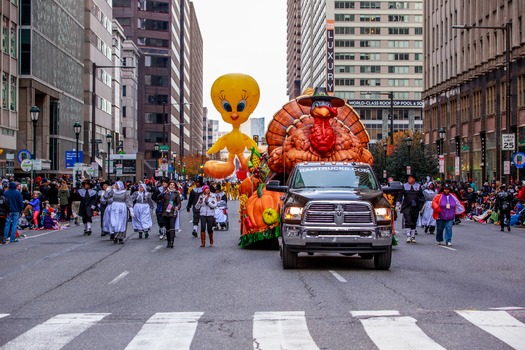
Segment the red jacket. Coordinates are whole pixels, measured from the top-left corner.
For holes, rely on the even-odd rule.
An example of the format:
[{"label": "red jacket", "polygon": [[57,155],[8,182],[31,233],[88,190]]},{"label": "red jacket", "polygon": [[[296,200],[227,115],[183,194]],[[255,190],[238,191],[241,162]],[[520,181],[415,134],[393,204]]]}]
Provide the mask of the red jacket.
[{"label": "red jacket", "polygon": [[[433,217],[436,221],[439,217],[440,209],[440,204],[441,198],[443,193],[440,193],[434,197],[432,201]],[[464,212],[466,210],[465,209],[461,202],[456,195],[451,192],[450,194],[456,201],[456,214],[460,214]],[[458,206],[462,207],[461,212],[458,213],[458,209],[457,208]]]}]

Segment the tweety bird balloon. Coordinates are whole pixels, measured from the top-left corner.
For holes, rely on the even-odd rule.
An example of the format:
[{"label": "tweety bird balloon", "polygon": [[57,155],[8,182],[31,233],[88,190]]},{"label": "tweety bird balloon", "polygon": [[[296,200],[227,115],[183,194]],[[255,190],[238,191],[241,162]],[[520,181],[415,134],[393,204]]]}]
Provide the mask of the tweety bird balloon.
[{"label": "tweety bird balloon", "polygon": [[237,73],[231,73],[222,76],[215,80],[211,88],[211,98],[214,105],[221,115],[222,119],[227,123],[232,124],[233,130],[220,138],[215,143],[206,153],[213,154],[225,148],[229,151],[227,162],[211,160],[206,162],[204,166],[204,170],[208,176],[216,178],[224,178],[232,174],[235,169],[234,160],[236,156],[239,159],[241,166],[244,170],[248,169],[248,160],[244,157],[243,153],[246,149],[257,148],[257,145],[253,139],[240,131],[240,126],[246,122],[258,104],[260,93],[259,87],[256,81],[252,77],[245,74]]}]

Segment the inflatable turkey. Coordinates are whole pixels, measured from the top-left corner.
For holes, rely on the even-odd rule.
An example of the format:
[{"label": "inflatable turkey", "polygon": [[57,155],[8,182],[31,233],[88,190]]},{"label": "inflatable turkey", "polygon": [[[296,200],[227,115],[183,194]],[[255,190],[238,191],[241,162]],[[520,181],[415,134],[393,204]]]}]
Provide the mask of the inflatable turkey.
[{"label": "inflatable turkey", "polygon": [[373,158],[368,148],[369,136],[355,110],[342,99],[328,95],[324,87],[319,87],[314,90],[308,89],[304,94],[284,105],[281,110],[276,113],[268,126],[266,137],[269,157],[268,165],[274,173],[290,172],[296,163],[304,161],[340,161],[373,163]]}]

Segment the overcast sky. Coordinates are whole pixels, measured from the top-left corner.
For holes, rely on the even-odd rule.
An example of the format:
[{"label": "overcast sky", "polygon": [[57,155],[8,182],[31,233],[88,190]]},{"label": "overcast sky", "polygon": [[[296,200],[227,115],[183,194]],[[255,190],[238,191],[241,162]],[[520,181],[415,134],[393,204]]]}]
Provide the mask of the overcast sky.
[{"label": "overcast sky", "polygon": [[286,0],[193,0],[203,39],[204,53],[204,83],[203,88],[204,106],[208,108],[208,118],[220,120],[220,130],[231,131],[231,125],[223,122],[218,111],[213,106],[210,96],[210,89],[215,79],[224,74],[231,73],[244,73],[250,75],[258,82],[261,92],[260,100],[258,106],[250,117],[266,117],[265,126],[274,114],[288,101],[286,90]]}]

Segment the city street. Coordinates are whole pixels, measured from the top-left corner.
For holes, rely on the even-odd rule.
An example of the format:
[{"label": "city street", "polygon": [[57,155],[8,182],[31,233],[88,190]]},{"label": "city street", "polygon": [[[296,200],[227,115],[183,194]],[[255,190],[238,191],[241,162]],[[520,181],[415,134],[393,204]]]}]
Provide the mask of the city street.
[{"label": "city street", "polygon": [[453,227],[453,247],[436,246],[435,236],[418,229],[417,244],[407,244],[401,235],[393,254],[391,270],[376,271],[371,260],[342,256],[300,255],[298,270],[283,270],[278,250],[239,249],[238,201],[229,202],[230,230],[215,232],[215,246],[199,248],[200,240],[191,236],[190,214],[183,210],[181,218],[182,232],[177,235],[174,249],[166,249],[166,241],[159,241],[156,224],[150,238],[139,240],[129,224],[126,244],[114,244],[106,237],[101,237],[98,217],[91,236],[82,236],[82,225],[58,231],[25,231],[27,237],[0,247],[0,288],[2,295],[0,306],[0,349],[343,349],[525,349],[525,228],[502,233],[497,226],[466,222]]}]

